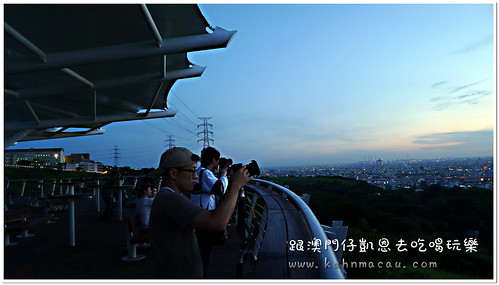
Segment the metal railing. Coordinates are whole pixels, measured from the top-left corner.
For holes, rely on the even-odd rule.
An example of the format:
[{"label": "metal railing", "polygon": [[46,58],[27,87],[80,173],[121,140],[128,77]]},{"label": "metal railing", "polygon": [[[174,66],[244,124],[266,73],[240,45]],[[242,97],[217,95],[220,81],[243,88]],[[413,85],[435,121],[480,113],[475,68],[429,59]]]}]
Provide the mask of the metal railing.
[{"label": "metal railing", "polygon": [[248,259],[253,265],[257,261],[257,257],[265,237],[266,226],[268,221],[268,214],[266,205],[263,199],[257,192],[250,188],[245,187],[242,191],[238,200],[236,209],[233,216],[238,234],[241,241],[240,246],[241,246],[239,254],[238,263],[236,270],[236,278],[242,278],[243,264]]},{"label": "metal railing", "polygon": [[[28,195],[35,188],[39,188],[43,190],[44,195],[54,195],[57,193],[62,194],[66,192],[68,187],[58,186],[56,188],[56,184],[64,182],[77,182],[82,178],[78,177],[69,177],[65,178],[57,178],[35,179],[12,179],[4,181],[4,193],[12,195],[12,196],[21,197]],[[123,179],[123,184],[129,183],[128,184],[136,186],[140,178],[146,177],[144,176],[124,176]],[[98,180],[102,184],[105,180],[109,178],[108,176],[103,176],[95,178],[87,177],[83,179],[86,184],[91,183],[97,183]]]},{"label": "metal railing", "polygon": [[[12,179],[4,181],[4,207],[8,207],[8,205],[12,205],[17,198],[29,198],[29,205],[32,206],[39,207],[39,198],[43,199],[55,195],[69,194],[70,189],[70,185],[61,185],[62,183],[79,182],[82,177],[66,177],[64,178],[27,179]],[[122,180],[122,184],[128,183],[131,187],[122,193],[124,199],[132,203],[135,197],[133,190],[137,185],[139,180],[146,176],[125,176]],[[103,184],[109,177],[107,176],[103,176],[99,177],[87,177],[83,179],[86,186],[87,191],[90,191],[97,195],[96,202],[98,211],[100,211],[100,195],[98,195],[98,188],[92,187],[88,187],[92,184]]]},{"label": "metal railing", "polygon": [[337,259],[331,244],[328,244],[328,238],[316,216],[309,207],[303,200],[303,199],[285,187],[269,181],[258,179],[253,179],[254,183],[259,186],[263,184],[267,186],[269,190],[271,190],[279,194],[288,200],[298,211],[306,223],[311,236],[321,240],[323,245],[320,252],[315,255],[318,263],[322,264],[326,261],[333,266],[329,268],[321,267],[320,274],[321,278],[328,279],[345,279],[345,275],[340,266],[334,266],[340,264]]}]

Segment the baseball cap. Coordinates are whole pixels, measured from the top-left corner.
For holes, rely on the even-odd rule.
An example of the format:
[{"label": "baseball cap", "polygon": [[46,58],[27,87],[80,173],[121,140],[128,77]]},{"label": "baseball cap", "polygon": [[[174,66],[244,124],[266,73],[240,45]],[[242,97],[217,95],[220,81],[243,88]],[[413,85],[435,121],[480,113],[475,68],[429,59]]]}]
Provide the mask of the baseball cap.
[{"label": "baseball cap", "polygon": [[185,166],[193,163],[197,163],[199,160],[199,156],[193,153],[186,148],[180,147],[173,147],[164,152],[161,156],[159,167],[150,174],[150,178],[157,178],[163,175],[168,169],[173,168]]}]

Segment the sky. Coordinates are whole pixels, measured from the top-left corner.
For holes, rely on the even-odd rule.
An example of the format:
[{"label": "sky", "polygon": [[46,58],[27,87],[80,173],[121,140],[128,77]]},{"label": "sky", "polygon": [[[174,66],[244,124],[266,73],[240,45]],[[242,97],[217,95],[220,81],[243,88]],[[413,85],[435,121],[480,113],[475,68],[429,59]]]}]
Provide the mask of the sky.
[{"label": "sky", "polygon": [[176,117],[143,121],[113,123],[104,127],[105,133],[99,136],[59,139],[20,143],[7,149],[62,147],[67,155],[74,153],[91,153],[91,159],[110,165],[114,165],[115,145],[119,150],[119,166],[156,167],[162,152],[167,149],[170,135],[177,146],[184,146],[199,154],[203,145],[198,134],[202,130],[200,117],[212,117],[208,122],[213,125],[213,146],[236,162],[248,163],[254,158],[263,167],[276,167],[347,163],[379,158],[384,160],[487,156],[493,156],[495,116],[495,37],[494,6],[490,4],[200,4],[201,11],[211,25],[238,31],[228,48],[189,53],[190,62],[207,67],[202,77],[178,80],[168,96],[168,106],[178,111]]}]

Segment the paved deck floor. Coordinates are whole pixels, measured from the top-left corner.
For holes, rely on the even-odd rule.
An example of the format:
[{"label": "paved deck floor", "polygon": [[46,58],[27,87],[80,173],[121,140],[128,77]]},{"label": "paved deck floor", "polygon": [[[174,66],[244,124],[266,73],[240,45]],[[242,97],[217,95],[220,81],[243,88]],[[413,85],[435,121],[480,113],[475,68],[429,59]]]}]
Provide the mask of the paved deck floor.
[{"label": "paved deck floor", "polygon": [[[64,212],[56,214],[59,219],[54,224],[42,224],[29,231],[36,236],[25,239],[18,239],[11,233],[11,240],[19,243],[14,246],[4,247],[4,276],[5,280],[14,279],[124,279],[135,280],[155,278],[155,266],[148,248],[137,248],[138,254],[145,254],[145,259],[138,261],[122,261],[121,258],[127,254],[126,241],[127,226],[125,221],[120,221],[114,218],[108,221],[100,221],[94,198],[77,200],[75,208],[76,247],[69,247],[69,230],[68,213]],[[229,240],[225,245],[215,247],[213,251],[208,272],[208,277],[214,279],[235,279],[240,242],[235,229],[230,229]],[[244,266],[243,279],[251,278],[251,266]],[[124,208],[124,220],[135,212],[133,208]],[[33,208],[34,215],[43,216],[43,208]],[[20,207],[27,202],[20,199],[17,205],[9,205],[9,207]]]}]

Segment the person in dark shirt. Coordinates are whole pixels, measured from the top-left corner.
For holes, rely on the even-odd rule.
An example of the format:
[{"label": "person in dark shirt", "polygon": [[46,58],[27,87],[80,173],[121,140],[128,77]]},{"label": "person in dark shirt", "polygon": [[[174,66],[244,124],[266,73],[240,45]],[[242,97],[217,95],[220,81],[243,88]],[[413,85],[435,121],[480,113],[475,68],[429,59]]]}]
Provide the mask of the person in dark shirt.
[{"label": "person in dark shirt", "polygon": [[226,196],[220,203],[215,211],[211,212],[195,204],[189,199],[183,195],[192,191],[197,177],[196,171],[199,156],[194,154],[186,148],[174,147],[163,153],[158,169],[151,173],[151,177],[163,177],[161,188],[152,205],[150,216],[149,229],[151,248],[156,264],[158,278],[203,278],[203,267],[195,230],[205,230],[224,231],[235,208],[239,191],[251,178],[244,166],[235,172],[229,184]]},{"label": "person in dark shirt", "polygon": [[105,211],[101,214],[100,219],[105,221],[109,219],[114,213],[114,201],[113,192],[115,188],[115,187],[120,185],[121,175],[118,171],[114,170],[110,172],[110,177],[104,184],[101,192],[101,196],[104,202],[105,206]]}]

